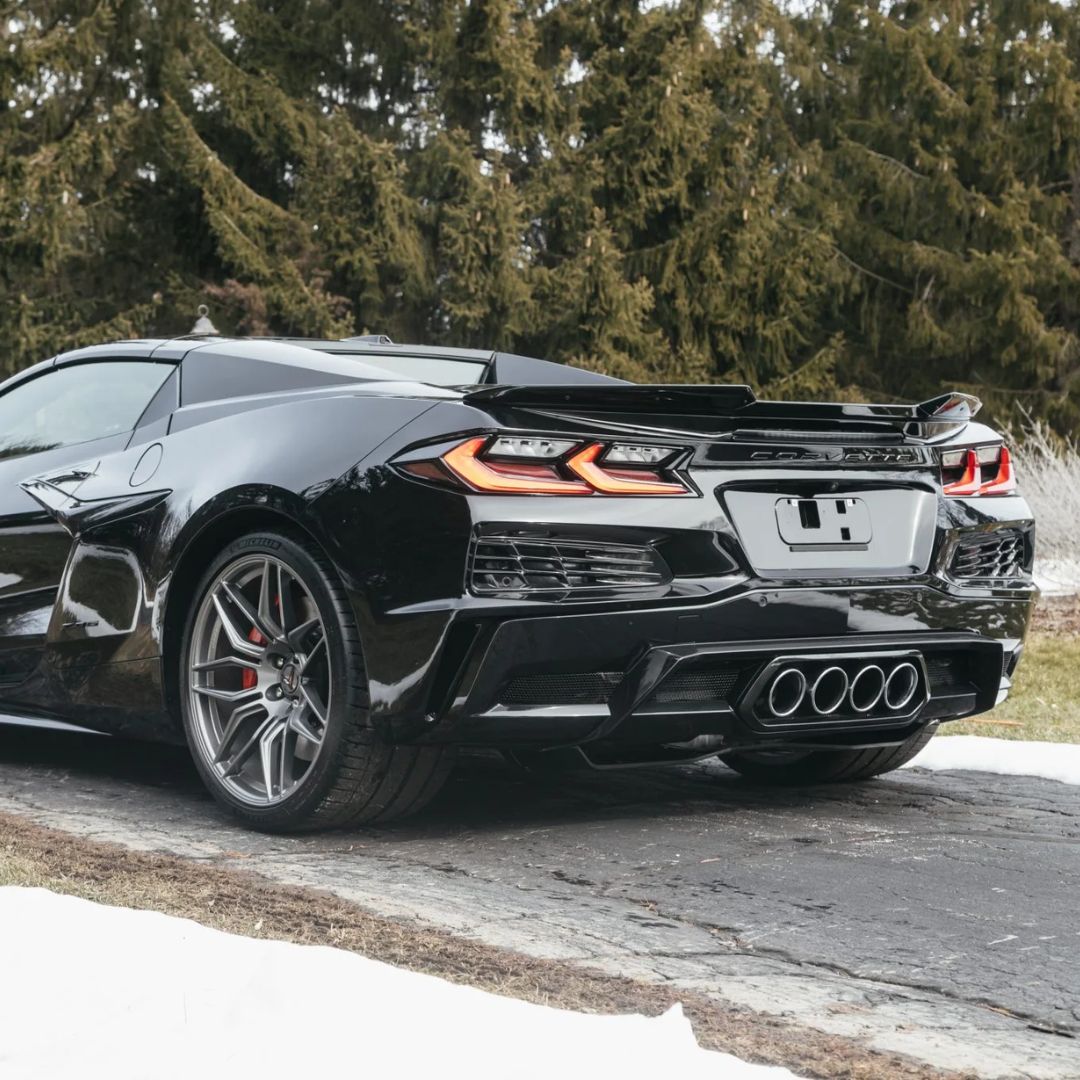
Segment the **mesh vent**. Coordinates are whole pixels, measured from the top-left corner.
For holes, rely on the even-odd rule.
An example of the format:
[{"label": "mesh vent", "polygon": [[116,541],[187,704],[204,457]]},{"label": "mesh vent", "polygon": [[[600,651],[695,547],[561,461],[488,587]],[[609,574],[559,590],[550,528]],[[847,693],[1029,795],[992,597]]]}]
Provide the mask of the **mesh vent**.
[{"label": "mesh vent", "polygon": [[724,701],[735,687],[739,672],[734,669],[723,669],[714,671],[694,671],[674,674],[664,681],[651,700],[658,704]]},{"label": "mesh vent", "polygon": [[503,596],[511,598],[534,594],[549,594],[549,598],[559,598],[559,594],[607,592],[654,587],[665,584],[670,580],[670,574],[659,555],[650,547],[577,541],[487,535],[474,540],[470,566],[470,589],[474,594]]},{"label": "mesh vent", "polygon": [[[607,704],[613,691],[623,677],[623,672],[587,672],[581,673],[537,674],[516,677],[499,694],[502,705],[524,707],[590,705]],[[739,672],[733,668],[711,671],[693,671],[674,674],[664,681],[648,703],[658,704],[703,703],[724,701],[737,684]]]},{"label": "mesh vent", "polygon": [[970,687],[966,662],[959,656],[932,655],[925,657],[930,689],[932,696],[946,696],[967,691]]},{"label": "mesh vent", "polygon": [[1028,556],[1024,533],[1013,529],[1001,529],[986,533],[982,533],[961,540],[953,554],[950,569],[953,576],[960,578],[978,578],[987,579],[1023,577]]},{"label": "mesh vent", "polygon": [[622,678],[622,672],[588,672],[582,673],[526,675],[515,678],[504,688],[500,699],[502,704],[510,706],[537,706],[606,704],[614,688]]}]

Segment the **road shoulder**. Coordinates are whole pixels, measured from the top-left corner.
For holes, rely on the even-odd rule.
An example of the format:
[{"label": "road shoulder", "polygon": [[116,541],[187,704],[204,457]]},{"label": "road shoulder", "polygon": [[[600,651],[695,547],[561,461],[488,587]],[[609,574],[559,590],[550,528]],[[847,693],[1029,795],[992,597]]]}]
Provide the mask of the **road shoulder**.
[{"label": "road shoulder", "polygon": [[[0,884],[40,887],[109,904],[152,910],[188,918],[231,933],[346,949],[401,967],[536,1003],[585,1012],[659,1014],[681,1001],[701,1045],[764,1064],[784,1065],[807,1077],[892,1077],[933,1080],[961,1075],[872,1050],[854,1042],[748,1009],[727,1006],[704,992],[616,975],[572,962],[540,958],[470,940],[413,920],[384,917],[323,890],[278,883],[254,872],[156,852],[140,851],[39,825],[13,814],[0,814]],[[226,851],[221,861],[242,861]]]}]

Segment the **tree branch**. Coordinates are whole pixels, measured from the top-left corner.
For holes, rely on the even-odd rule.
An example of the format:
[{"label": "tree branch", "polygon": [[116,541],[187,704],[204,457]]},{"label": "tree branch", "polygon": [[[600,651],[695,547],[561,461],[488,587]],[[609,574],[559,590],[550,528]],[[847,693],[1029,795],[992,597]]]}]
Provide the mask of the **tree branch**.
[{"label": "tree branch", "polygon": [[909,295],[915,295],[914,290],[909,287],[886,278],[862,266],[843,252],[840,248],[833,244],[833,250],[840,258],[858,272],[864,275],[901,291]]},{"label": "tree branch", "polygon": [[918,172],[897,159],[878,151],[874,150],[858,141],[848,139],[850,143],[858,147],[868,154],[882,161],[899,169],[914,179],[925,180],[930,179],[926,175]]}]

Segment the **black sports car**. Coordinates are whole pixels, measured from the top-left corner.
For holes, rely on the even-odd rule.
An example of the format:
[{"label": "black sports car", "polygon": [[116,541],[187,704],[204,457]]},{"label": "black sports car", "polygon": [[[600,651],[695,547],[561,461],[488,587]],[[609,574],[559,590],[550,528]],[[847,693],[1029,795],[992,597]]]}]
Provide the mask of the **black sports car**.
[{"label": "black sports car", "polygon": [[804,404],[757,400],[746,386],[644,386],[513,354],[396,345],[381,336],[339,341],[193,338],[108,344],[59,355],[0,384],[0,710],[118,734],[187,742],[208,788],[233,813],[258,828],[284,830],[383,819],[418,809],[439,789],[457,746],[497,747],[527,765],[615,766],[716,756],[757,782],[804,783],[869,778],[910,760],[943,721],[987,710],[1007,695],[1033,605],[1033,522],[999,435],[972,420],[979,401],[957,393],[918,405]]}]

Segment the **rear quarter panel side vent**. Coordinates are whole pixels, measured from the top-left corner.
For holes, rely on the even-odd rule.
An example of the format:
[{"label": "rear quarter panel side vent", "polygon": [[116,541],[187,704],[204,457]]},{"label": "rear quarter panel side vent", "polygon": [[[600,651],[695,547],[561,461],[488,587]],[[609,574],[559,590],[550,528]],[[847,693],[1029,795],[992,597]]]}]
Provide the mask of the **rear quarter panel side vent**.
[{"label": "rear quarter panel side vent", "polygon": [[554,600],[572,597],[607,596],[665,587],[673,576],[659,553],[652,546],[597,542],[585,540],[504,535],[485,535],[474,538],[469,556],[468,585],[474,595],[517,599],[531,597]]}]

